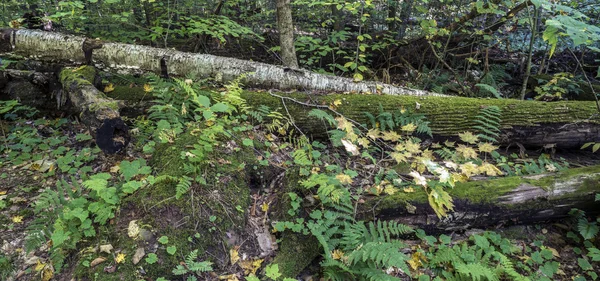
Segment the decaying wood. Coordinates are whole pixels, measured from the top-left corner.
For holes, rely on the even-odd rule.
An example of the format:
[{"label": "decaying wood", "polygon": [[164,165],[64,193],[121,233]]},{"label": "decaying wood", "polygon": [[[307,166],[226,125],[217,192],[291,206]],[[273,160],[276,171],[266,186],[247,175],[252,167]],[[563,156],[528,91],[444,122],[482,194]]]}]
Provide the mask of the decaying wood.
[{"label": "decaying wood", "polygon": [[465,131],[478,132],[473,128],[478,124],[473,121],[483,108],[490,106],[498,106],[501,110],[501,136],[496,139],[507,145],[517,143],[530,147],[578,148],[586,142],[600,142],[600,118],[593,102],[574,101],[546,102],[509,100],[462,98],[396,96],[376,95],[336,95],[318,96],[303,94],[274,94],[255,92],[246,92],[241,95],[253,106],[266,105],[290,117],[302,132],[312,137],[324,137],[331,128],[318,119],[308,116],[309,111],[316,108],[325,110],[336,101],[342,103],[334,110],[357,123],[370,124],[365,112],[378,116],[381,108],[386,112],[394,112],[402,108],[425,115],[434,134],[434,139],[441,140],[453,137]]},{"label": "decaying wood", "polygon": [[82,67],[78,68],[66,68],[60,72],[60,81],[63,86],[63,90],[67,95],[71,104],[76,108],[83,123],[87,124],[95,130],[95,134],[96,144],[106,153],[115,153],[120,151],[126,147],[129,142],[130,137],[128,132],[129,128],[124,124],[119,112],[120,106],[118,102],[107,97],[92,84],[95,77],[95,70],[91,67]]},{"label": "decaying wood", "polygon": [[161,73],[161,60],[165,64],[169,74],[177,76],[188,76],[200,78],[214,77],[218,80],[225,82],[235,79],[242,75],[246,75],[246,84],[254,87],[282,89],[294,89],[304,91],[349,92],[364,93],[379,93],[397,95],[412,95],[419,96],[440,95],[434,93],[375,82],[355,82],[351,79],[320,74],[300,69],[293,69],[262,63],[222,57],[204,54],[195,54],[136,45],[94,42],[94,48],[83,48],[87,38],[57,33],[28,30],[18,30],[2,29],[0,34],[5,34],[0,41],[0,52],[20,55],[29,58],[41,60],[58,61],[78,63],[85,63],[89,60],[84,49],[92,53],[92,62],[97,66],[103,68],[110,68],[131,73],[140,72],[148,72]]},{"label": "decaying wood", "polygon": [[424,199],[410,199],[394,201],[399,198],[372,199],[364,209],[366,217],[374,215],[381,219],[391,219],[428,230],[440,231],[444,232],[465,230],[471,228],[483,228],[508,224],[529,224],[564,219],[569,217],[568,213],[574,208],[586,211],[588,215],[593,216],[600,213],[600,207],[593,196],[600,191],[600,165],[583,168],[571,169],[563,173],[495,179],[458,184],[454,189],[448,190],[454,199],[454,210],[445,218],[438,218]]}]

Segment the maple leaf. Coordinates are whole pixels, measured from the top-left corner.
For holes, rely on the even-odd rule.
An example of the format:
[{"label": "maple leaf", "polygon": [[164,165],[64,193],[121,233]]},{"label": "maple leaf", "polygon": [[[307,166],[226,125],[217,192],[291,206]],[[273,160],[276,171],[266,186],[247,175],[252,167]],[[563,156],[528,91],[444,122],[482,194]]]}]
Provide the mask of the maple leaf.
[{"label": "maple leaf", "polygon": [[13,216],[12,219],[13,222],[16,223],[22,223],[23,217],[24,216]]},{"label": "maple leaf", "polygon": [[410,154],[405,152],[404,153],[396,152],[392,152],[391,154],[390,152],[390,157],[392,157],[398,164],[402,163],[407,162],[409,157],[410,157]]},{"label": "maple leaf", "polygon": [[490,153],[498,149],[499,147],[486,142],[487,143],[479,143],[478,146],[478,150],[481,152]]},{"label": "maple leaf", "polygon": [[336,249],[332,251],[332,258],[335,260],[341,260],[344,256],[344,252],[338,249]]},{"label": "maple leaf", "polygon": [[354,156],[356,156],[360,154],[357,146],[352,143],[352,142],[345,139],[342,139],[341,141],[344,146],[344,148]]},{"label": "maple leaf", "polygon": [[477,136],[472,133],[467,131],[468,132],[460,133],[459,132],[459,137],[462,141],[470,144],[474,144],[477,142],[478,138]]},{"label": "maple leaf", "polygon": [[495,176],[504,174],[494,165],[486,162],[479,167],[479,171],[488,175],[489,176]]},{"label": "maple leaf", "polygon": [[373,139],[377,139],[377,138],[381,137],[381,132],[377,129],[369,129],[367,133],[367,136]]},{"label": "maple leaf", "polygon": [[469,178],[473,175],[475,175],[479,173],[478,166],[476,165],[472,162],[466,162],[468,163],[461,164],[460,167],[461,173],[467,177],[468,178]]},{"label": "maple leaf", "polygon": [[393,131],[386,131],[382,133],[382,139],[387,141],[391,141],[395,142],[401,139],[403,137],[397,133]]},{"label": "maple leaf", "polygon": [[407,132],[411,133],[415,131],[414,130],[418,127],[412,123],[409,123],[401,127],[401,130]]},{"label": "maple leaf", "polygon": [[407,141],[405,144],[406,150],[411,153],[416,154],[420,152],[420,145],[421,144],[410,141]]},{"label": "maple leaf", "polygon": [[476,151],[471,147],[466,146],[461,144],[456,148],[456,152],[460,155],[466,159],[477,159],[478,157],[478,155]]},{"label": "maple leaf", "polygon": [[415,171],[413,171],[408,174],[413,177],[414,180],[417,185],[420,185],[424,187],[427,187],[427,182],[426,178],[419,174],[419,172]]},{"label": "maple leaf", "polygon": [[119,253],[115,258],[115,262],[118,263],[122,263],[125,259],[126,255],[123,253]]}]

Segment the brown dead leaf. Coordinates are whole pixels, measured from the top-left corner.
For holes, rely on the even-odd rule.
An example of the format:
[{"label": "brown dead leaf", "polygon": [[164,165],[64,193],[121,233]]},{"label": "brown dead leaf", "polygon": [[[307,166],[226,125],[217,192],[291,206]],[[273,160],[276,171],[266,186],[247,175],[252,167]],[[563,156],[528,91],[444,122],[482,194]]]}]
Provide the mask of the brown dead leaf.
[{"label": "brown dead leaf", "polygon": [[91,262],[90,263],[90,267],[94,267],[99,264],[104,262],[105,260],[106,262],[106,258],[102,257],[99,257],[95,259]]}]

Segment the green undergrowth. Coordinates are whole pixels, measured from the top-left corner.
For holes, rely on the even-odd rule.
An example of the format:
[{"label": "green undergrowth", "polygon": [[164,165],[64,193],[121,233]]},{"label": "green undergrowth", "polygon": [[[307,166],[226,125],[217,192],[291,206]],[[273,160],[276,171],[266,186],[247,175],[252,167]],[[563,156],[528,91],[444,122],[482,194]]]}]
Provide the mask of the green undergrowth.
[{"label": "green undergrowth", "polygon": [[[3,221],[16,223],[23,218],[30,218],[27,252],[44,251],[36,270],[41,277],[63,274],[66,267],[74,267],[74,277],[92,280],[136,280],[144,278],[159,280],[204,280],[215,274],[235,273],[248,280],[282,280],[295,277],[316,259],[320,267],[319,275],[328,280],[395,280],[410,278],[422,280],[502,280],[552,280],[562,266],[541,242],[517,252],[513,243],[492,233],[472,236],[468,241],[452,241],[446,236],[434,237],[394,221],[362,221],[365,211],[374,216],[386,209],[426,208],[442,220],[454,211],[456,202],[468,201],[474,204],[492,204],[521,185],[533,185],[549,192],[565,189],[558,183],[577,183],[578,189],[570,194],[556,195],[556,200],[598,191],[598,166],[567,170],[567,163],[543,155],[537,159],[523,159],[498,152],[497,140],[500,126],[510,115],[526,108],[514,102],[480,100],[484,106],[467,105],[474,100],[458,99],[457,110],[473,132],[461,131],[452,142],[425,144],[422,139],[437,131],[428,113],[433,113],[432,98],[392,97],[393,103],[378,96],[356,96],[336,95],[316,98],[314,108],[295,120],[281,108],[281,99],[262,94],[260,107],[251,97],[258,98],[258,93],[243,92],[238,80],[219,91],[206,89],[191,80],[165,80],[152,76],[139,95],[152,95],[154,100],[148,116],[133,120],[134,157],[120,156],[108,165],[98,164],[98,152],[86,132],[59,138],[67,120],[22,122],[16,103],[2,103],[11,120],[9,131],[17,133],[4,138],[2,153],[9,156],[1,165],[26,165],[43,170],[43,177],[58,179],[52,185],[44,188],[35,200],[34,211],[23,212]],[[279,249],[271,261],[253,255],[242,262],[233,258],[242,251],[250,215],[258,217],[279,240]],[[597,224],[580,213],[577,233],[589,243],[578,253],[595,261],[595,247],[590,240],[597,234]],[[310,132],[302,131],[311,122],[319,125],[328,137],[326,142],[308,139]],[[592,277],[595,264],[588,267],[581,261],[582,274]],[[406,238],[420,238],[419,247],[409,247]],[[285,105],[289,111],[304,110],[291,101]],[[44,127],[54,138],[40,138],[40,129]],[[579,103],[553,104],[578,110]],[[0,197],[0,211],[12,203]],[[360,113],[349,113],[351,107],[365,110]],[[471,181],[482,176],[495,179],[483,181]],[[546,176],[530,176],[549,172]],[[12,258],[0,256],[6,262]],[[144,255],[135,255],[143,249]]]}]

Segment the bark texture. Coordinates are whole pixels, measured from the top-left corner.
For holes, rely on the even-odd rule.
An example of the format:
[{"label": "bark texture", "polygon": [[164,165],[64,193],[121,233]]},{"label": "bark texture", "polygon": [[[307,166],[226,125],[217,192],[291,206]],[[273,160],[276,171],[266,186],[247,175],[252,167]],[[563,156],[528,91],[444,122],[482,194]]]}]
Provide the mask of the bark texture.
[{"label": "bark texture", "polygon": [[[424,96],[431,95],[442,96],[438,94],[376,82],[362,82],[356,83],[351,79],[320,74],[308,71],[231,58],[227,58],[204,54],[195,54],[143,46],[115,43],[104,43],[101,47],[91,50],[92,57],[91,62],[96,66],[130,73],[147,72],[161,73],[161,60],[167,66],[169,74],[176,76],[189,76],[199,78],[213,77],[218,81],[230,81],[242,75],[246,75],[245,81],[248,86],[273,89],[309,91],[368,93],[378,93],[396,95],[407,95]],[[87,38],[56,33],[28,30],[5,30],[0,30],[0,34],[5,34],[0,39],[0,54],[14,54],[45,61],[66,62],[81,64],[87,61],[83,46]],[[101,45],[97,41],[95,46]]]},{"label": "bark texture", "polygon": [[284,66],[297,69],[299,67],[298,63],[295,49],[294,44],[294,27],[292,17],[292,13],[290,0],[277,0],[277,22],[279,34],[280,41],[281,55]]}]

